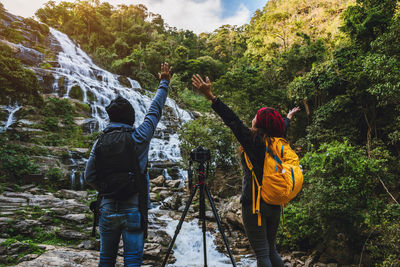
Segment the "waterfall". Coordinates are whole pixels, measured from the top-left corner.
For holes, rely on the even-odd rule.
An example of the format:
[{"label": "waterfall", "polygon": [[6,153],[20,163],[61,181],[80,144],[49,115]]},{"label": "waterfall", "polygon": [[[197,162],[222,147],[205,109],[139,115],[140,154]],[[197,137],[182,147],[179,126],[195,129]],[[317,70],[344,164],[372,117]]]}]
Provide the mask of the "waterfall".
[{"label": "waterfall", "polygon": [[[118,75],[113,74],[95,65],[88,55],[71,41],[68,36],[56,30],[51,28],[50,32],[60,44],[62,50],[58,55],[58,62],[60,67],[55,70],[55,81],[53,87],[56,93],[60,79],[62,78],[66,89],[64,97],[69,97],[71,89],[78,86],[82,92],[83,96],[83,102],[90,104],[92,116],[98,124],[92,129],[104,129],[108,123],[105,108],[118,94],[129,100],[135,110],[135,126],[138,126],[143,120],[152,100],[149,96],[140,94],[136,89],[141,88],[138,82],[128,78],[132,88],[127,88],[118,81]],[[169,160],[173,162],[177,162],[181,159],[179,145],[178,135],[176,133],[168,135],[168,139],[153,138],[150,146],[149,157],[149,161]],[[192,119],[191,114],[177,106],[174,100],[168,98],[166,102],[166,106],[171,108],[175,116],[183,123]],[[158,130],[165,130],[167,127],[162,119],[158,125]]]},{"label": "waterfall", "polygon": [[[176,259],[175,263],[167,266],[172,267],[188,267],[203,266],[204,257],[203,252],[203,236],[201,227],[199,227],[198,221],[196,218],[195,220],[182,224],[182,228],[175,242],[176,247],[173,254]],[[206,233],[206,241],[207,247],[206,251],[207,257],[207,262],[208,266],[225,267],[232,266],[229,257],[217,251],[216,247],[214,243],[215,238],[208,230]],[[167,224],[166,231],[170,236],[174,235],[177,224],[178,226],[178,221],[167,218],[162,218],[166,221],[170,221]]]},{"label": "waterfall", "polygon": [[16,120],[14,116],[15,114],[22,106],[18,105],[18,103],[13,104],[15,105],[3,106],[1,108],[9,113],[8,116],[7,120],[5,121],[3,126],[1,127],[0,128],[0,132],[2,131],[6,131],[8,127],[9,127],[16,122]]}]

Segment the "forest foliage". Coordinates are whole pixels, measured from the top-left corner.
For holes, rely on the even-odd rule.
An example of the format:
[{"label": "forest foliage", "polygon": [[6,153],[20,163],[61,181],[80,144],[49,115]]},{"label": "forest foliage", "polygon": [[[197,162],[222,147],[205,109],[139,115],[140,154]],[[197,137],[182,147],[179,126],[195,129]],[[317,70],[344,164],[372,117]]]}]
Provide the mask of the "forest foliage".
[{"label": "forest foliage", "polygon": [[[343,258],[342,262],[358,262],[363,250],[364,261],[381,266],[394,266],[400,264],[400,210],[398,202],[400,195],[400,105],[400,5],[398,0],[332,0],[328,1],[282,0],[270,0],[263,9],[256,12],[249,24],[240,27],[225,25],[211,33],[195,34],[188,30],[179,30],[168,26],[160,15],[152,13],[143,5],[120,5],[116,7],[98,0],[82,0],[74,2],[49,2],[35,13],[41,21],[68,34],[104,68],[136,79],[147,89],[155,88],[157,81],[155,77],[160,62],[169,61],[174,67],[175,73],[171,83],[171,95],[187,108],[205,113],[211,111],[206,100],[191,92],[190,78],[193,73],[209,76],[213,83],[213,91],[225,102],[248,124],[261,106],[273,106],[284,115],[291,108],[298,105],[303,109],[291,122],[288,138],[302,157],[305,179],[304,190],[286,209],[286,225],[291,235],[290,239],[282,233],[279,237],[280,246],[289,249],[335,248]],[[189,151],[198,145],[211,148],[216,166],[227,169],[239,169],[234,138],[221,122],[207,114],[201,118],[186,124],[180,132],[183,155],[187,157]]]}]

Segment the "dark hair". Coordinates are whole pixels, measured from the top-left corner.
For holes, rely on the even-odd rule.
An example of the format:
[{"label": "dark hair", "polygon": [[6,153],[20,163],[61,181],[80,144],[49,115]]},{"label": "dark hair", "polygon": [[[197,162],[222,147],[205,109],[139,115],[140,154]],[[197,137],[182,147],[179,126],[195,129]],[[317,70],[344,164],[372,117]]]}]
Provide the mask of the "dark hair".
[{"label": "dark hair", "polygon": [[115,122],[124,123],[129,125],[133,125],[135,121],[135,113],[134,109],[128,100],[121,96],[117,96],[114,100],[113,99],[107,107],[106,106],[106,111],[109,117],[110,121],[111,122]]},{"label": "dark hair", "polygon": [[[272,143],[272,138],[266,129],[262,128],[252,127],[250,129],[253,139],[254,142],[257,137],[257,136],[261,136],[264,143],[266,142],[268,144],[268,148],[270,148]],[[244,149],[241,145],[239,148],[239,156],[243,155]]]}]

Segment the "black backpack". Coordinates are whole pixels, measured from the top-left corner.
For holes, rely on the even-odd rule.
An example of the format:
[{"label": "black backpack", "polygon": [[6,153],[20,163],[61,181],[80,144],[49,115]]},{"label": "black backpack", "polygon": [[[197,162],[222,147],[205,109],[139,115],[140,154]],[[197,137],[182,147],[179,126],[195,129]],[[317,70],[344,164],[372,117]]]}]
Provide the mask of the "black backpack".
[{"label": "black backpack", "polygon": [[100,195],[118,200],[123,200],[128,198],[134,194],[140,192],[144,182],[139,180],[144,179],[143,174],[141,176],[138,158],[136,152],[136,146],[132,136],[132,129],[128,129],[124,127],[118,128],[110,128],[105,130],[100,136],[95,147],[95,153],[96,179],[94,183],[96,189]]},{"label": "black backpack", "polygon": [[96,179],[90,184],[99,192],[97,201],[91,203],[90,208],[94,213],[94,222],[92,234],[95,235],[95,227],[98,223],[100,202],[102,197],[112,198],[119,201],[128,199],[135,193],[139,193],[139,207],[142,217],[142,225],[145,230],[145,236],[147,229],[147,201],[148,203],[147,181],[145,173],[141,173],[138,159],[136,151],[136,145],[132,137],[132,131],[134,130],[123,127],[118,128],[108,128],[100,135],[94,149],[95,155]]}]

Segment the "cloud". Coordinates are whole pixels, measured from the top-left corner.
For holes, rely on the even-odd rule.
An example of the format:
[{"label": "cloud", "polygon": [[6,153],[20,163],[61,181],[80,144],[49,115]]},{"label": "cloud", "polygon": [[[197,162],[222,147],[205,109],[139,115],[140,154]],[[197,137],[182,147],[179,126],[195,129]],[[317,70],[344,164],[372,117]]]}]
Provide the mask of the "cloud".
[{"label": "cloud", "polygon": [[[119,4],[143,4],[148,8],[150,12],[160,14],[168,25],[180,29],[189,29],[196,33],[207,32],[211,32],[216,29],[225,24],[238,25],[242,25],[249,22],[251,16],[251,12],[244,4],[240,4],[237,8],[235,13],[231,16],[223,18],[223,6],[221,0],[102,0],[102,3],[106,1],[115,6]],[[48,0],[2,0],[2,2],[9,11],[15,14],[27,17],[33,16],[35,11],[42,6]],[[57,3],[62,0],[56,0]]]},{"label": "cloud", "polygon": [[[29,0],[1,0],[1,1],[6,9],[13,14],[25,17],[32,17],[36,11],[36,10],[40,8],[44,5],[43,4],[47,2],[47,0],[33,0],[35,1]],[[59,2],[61,1],[57,1],[55,2]]]},{"label": "cloud", "polygon": [[250,10],[243,4],[239,5],[235,14],[229,17],[222,18],[223,10],[222,0],[134,0],[109,0],[108,2],[114,5],[123,3],[128,5],[131,4],[143,4],[148,8],[150,12],[160,14],[168,25],[180,29],[188,29],[193,31],[196,33],[207,32],[211,32],[216,29],[225,24],[238,25],[242,25],[249,22],[251,15]]}]

